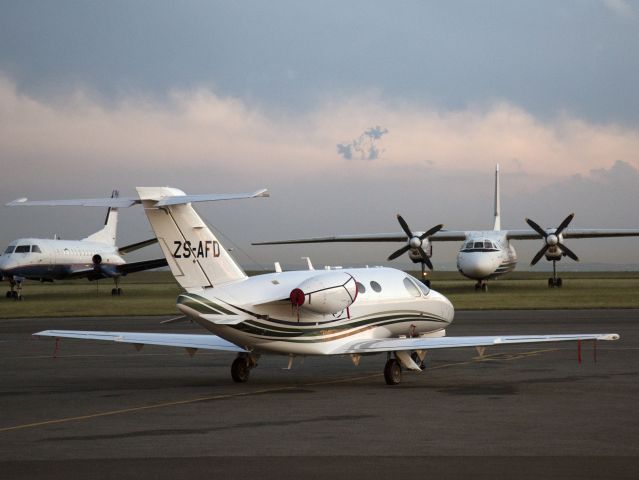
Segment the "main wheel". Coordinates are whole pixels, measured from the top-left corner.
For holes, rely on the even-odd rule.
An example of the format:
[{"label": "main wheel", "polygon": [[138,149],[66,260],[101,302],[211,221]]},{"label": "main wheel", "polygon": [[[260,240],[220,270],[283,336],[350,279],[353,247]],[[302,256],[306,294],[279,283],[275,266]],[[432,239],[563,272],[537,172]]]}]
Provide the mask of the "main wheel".
[{"label": "main wheel", "polygon": [[243,357],[239,357],[234,360],[231,368],[231,372],[233,380],[238,383],[244,383],[248,381],[250,370],[248,359]]},{"label": "main wheel", "polygon": [[7,291],[6,294],[6,298],[12,298],[12,293],[11,291]]},{"label": "main wheel", "polygon": [[560,278],[558,278],[556,284],[557,287],[560,288],[562,287],[562,279]]},{"label": "main wheel", "polygon": [[385,380],[388,385],[398,385],[401,381],[401,366],[397,360],[391,357],[386,363],[384,370],[384,376]]},{"label": "main wheel", "polygon": [[487,292],[488,290],[488,285],[487,283],[483,283],[481,286],[482,293],[483,292]]},{"label": "main wheel", "polygon": [[553,288],[555,287],[555,283],[553,278],[549,278],[548,281],[548,286],[549,288]]}]

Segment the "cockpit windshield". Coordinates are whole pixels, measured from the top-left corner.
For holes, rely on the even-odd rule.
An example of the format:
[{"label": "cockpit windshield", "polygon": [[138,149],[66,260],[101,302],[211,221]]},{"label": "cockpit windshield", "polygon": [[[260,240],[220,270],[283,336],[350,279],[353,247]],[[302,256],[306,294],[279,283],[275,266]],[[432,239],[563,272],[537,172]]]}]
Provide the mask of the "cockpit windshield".
[{"label": "cockpit windshield", "polygon": [[29,253],[30,251],[30,245],[20,245],[16,247],[14,253]]},{"label": "cockpit windshield", "polygon": [[474,239],[467,242],[463,245],[462,252],[479,252],[498,251],[499,249],[497,245],[492,241],[488,239]]},{"label": "cockpit windshield", "polygon": [[32,245],[31,248],[31,252],[34,253],[43,253],[38,245]]},{"label": "cockpit windshield", "polygon": [[14,245],[10,245],[5,249],[4,254],[10,254],[14,252],[15,246]]}]

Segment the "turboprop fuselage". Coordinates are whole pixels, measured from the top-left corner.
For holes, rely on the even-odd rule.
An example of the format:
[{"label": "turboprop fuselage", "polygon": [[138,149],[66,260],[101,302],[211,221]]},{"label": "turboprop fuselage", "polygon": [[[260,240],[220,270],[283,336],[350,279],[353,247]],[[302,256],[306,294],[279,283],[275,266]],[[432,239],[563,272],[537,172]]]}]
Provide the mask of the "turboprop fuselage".
[{"label": "turboprop fuselage", "polygon": [[488,230],[490,231],[477,231],[469,232],[457,255],[457,268],[460,273],[468,278],[480,281],[495,278],[514,270],[517,263],[517,256],[514,248],[508,239],[506,231]]},{"label": "turboprop fuselage", "polygon": [[[426,287],[412,277],[398,270],[378,267],[371,268],[295,271],[260,275],[241,281],[208,289],[192,290],[178,297],[178,309],[211,332],[249,351],[303,355],[328,354],[345,343],[357,340],[427,336],[444,336],[446,327],[453,321],[454,309],[446,297]],[[298,306],[292,300],[292,293],[304,285],[315,285],[320,288],[312,292],[302,290],[305,302]],[[349,293],[342,285],[352,279],[353,289]],[[340,302],[340,294],[345,300]]]}]

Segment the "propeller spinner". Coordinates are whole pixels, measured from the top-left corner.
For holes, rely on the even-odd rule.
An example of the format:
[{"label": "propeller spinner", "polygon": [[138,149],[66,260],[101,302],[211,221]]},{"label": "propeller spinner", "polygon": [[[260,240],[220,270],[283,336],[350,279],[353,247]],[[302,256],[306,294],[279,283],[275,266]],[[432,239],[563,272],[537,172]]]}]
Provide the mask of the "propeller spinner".
[{"label": "propeller spinner", "polygon": [[398,214],[397,217],[401,227],[408,237],[408,241],[406,245],[393,253],[388,258],[389,261],[398,257],[411,250],[419,252],[421,262],[426,265],[432,270],[433,266],[424,248],[424,242],[428,243],[428,238],[443,228],[443,224],[440,224],[432,228],[418,236],[413,234],[410,228],[402,216]]},{"label": "propeller spinner", "polygon": [[576,261],[579,261],[577,255],[564,245],[562,239],[561,234],[566,227],[570,224],[574,216],[574,213],[569,214],[555,230],[551,229],[547,230],[542,229],[537,223],[530,219],[526,218],[526,221],[530,227],[538,233],[544,238],[545,244],[537,253],[531,262],[531,265],[535,265],[547,252],[550,248],[558,248],[565,255]]}]

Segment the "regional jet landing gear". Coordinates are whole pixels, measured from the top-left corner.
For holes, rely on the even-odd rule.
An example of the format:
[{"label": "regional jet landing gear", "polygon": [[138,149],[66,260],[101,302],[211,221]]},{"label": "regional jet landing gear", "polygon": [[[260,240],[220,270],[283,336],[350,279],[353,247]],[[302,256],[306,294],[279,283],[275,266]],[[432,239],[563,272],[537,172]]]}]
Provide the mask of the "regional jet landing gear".
[{"label": "regional jet landing gear", "polygon": [[479,280],[475,285],[475,290],[477,291],[481,290],[483,292],[487,292],[488,290],[488,286],[487,281],[483,280]]},{"label": "regional jet landing gear", "polygon": [[257,365],[258,356],[251,355],[239,353],[237,357],[233,362],[231,368],[231,374],[234,382],[240,383],[244,383],[248,381],[251,369],[255,368]]},{"label": "regional jet landing gear", "polygon": [[23,300],[22,291],[22,281],[13,280],[9,280],[10,282],[10,288],[12,289],[6,292],[6,298],[11,298],[17,300]]},{"label": "regional jet landing gear", "polygon": [[556,268],[556,260],[552,260],[553,266],[553,277],[549,278],[548,279],[548,287],[551,288],[556,288],[554,287],[561,288],[562,286],[562,279],[559,277],[557,277]]},{"label": "regional jet landing gear", "polygon": [[122,290],[123,289],[119,288],[119,279],[118,277],[114,277],[115,289],[114,287],[111,291],[111,295],[114,296],[118,296],[122,295]]}]

